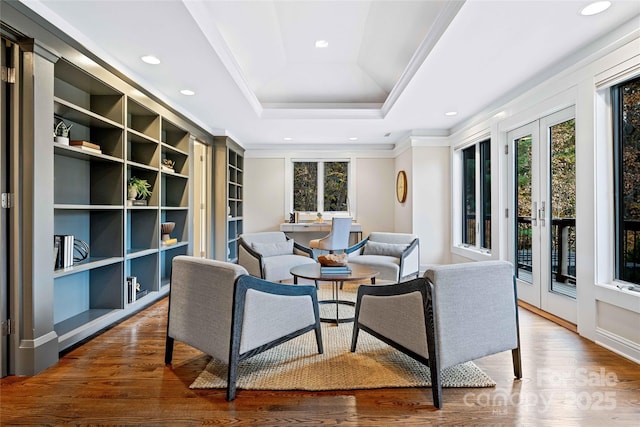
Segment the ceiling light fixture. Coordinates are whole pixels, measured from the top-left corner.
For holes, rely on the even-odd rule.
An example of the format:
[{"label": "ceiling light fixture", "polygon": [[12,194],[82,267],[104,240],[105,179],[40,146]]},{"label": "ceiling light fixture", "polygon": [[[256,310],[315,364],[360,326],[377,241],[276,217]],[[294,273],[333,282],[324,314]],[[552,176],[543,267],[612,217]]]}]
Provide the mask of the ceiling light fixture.
[{"label": "ceiling light fixture", "polygon": [[455,116],[459,113],[456,111],[449,111],[444,114],[447,116]]},{"label": "ceiling light fixture", "polygon": [[585,7],[580,11],[581,15],[586,16],[590,16],[598,14],[608,9],[611,5],[611,1],[597,1],[592,3],[591,3]]},{"label": "ceiling light fixture", "polygon": [[318,48],[324,48],[328,47],[328,41],[324,40],[317,40],[315,43],[315,47]]},{"label": "ceiling light fixture", "polygon": [[284,137],[283,140],[288,141],[290,141],[294,138],[288,137]]},{"label": "ceiling light fixture", "polygon": [[195,92],[191,90],[187,89],[184,89],[180,91],[180,93],[187,96],[191,96],[195,95]]},{"label": "ceiling light fixture", "polygon": [[151,55],[141,56],[141,60],[147,64],[156,65],[160,64],[160,60],[156,57]]},{"label": "ceiling light fixture", "polygon": [[356,137],[349,137],[348,139],[351,141],[355,141],[359,139]]}]

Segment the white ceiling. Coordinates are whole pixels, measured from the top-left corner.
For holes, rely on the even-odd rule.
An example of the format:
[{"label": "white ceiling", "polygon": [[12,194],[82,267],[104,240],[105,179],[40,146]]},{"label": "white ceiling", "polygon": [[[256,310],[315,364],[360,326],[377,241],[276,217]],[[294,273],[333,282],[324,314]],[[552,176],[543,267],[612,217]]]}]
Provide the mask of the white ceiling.
[{"label": "white ceiling", "polygon": [[[230,135],[247,148],[316,147],[320,145],[337,148],[372,147],[391,148],[409,135],[444,135],[481,111],[517,94],[573,61],[590,44],[608,41],[603,36],[629,22],[640,29],[640,1],[614,1],[611,8],[598,16],[584,17],[578,13],[589,1],[475,0],[460,1],[330,0],[309,1],[273,0],[141,0],[137,1],[81,0],[20,0],[24,4],[90,50],[94,54],[212,133]],[[160,65],[146,65],[139,58],[150,53],[162,60]],[[328,48],[316,49],[315,40],[328,40]],[[194,97],[179,94],[181,88],[196,91]],[[458,110],[457,117],[444,116],[445,111]]]}]

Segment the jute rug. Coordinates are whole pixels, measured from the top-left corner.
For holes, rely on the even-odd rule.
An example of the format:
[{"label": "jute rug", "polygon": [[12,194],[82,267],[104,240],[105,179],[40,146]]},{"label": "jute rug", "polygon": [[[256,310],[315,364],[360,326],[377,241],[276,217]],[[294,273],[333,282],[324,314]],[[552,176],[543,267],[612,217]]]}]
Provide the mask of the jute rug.
[{"label": "jute rug", "polygon": [[[387,345],[365,332],[360,332],[356,353],[350,353],[350,346],[353,323],[343,323],[338,326],[323,322],[322,331],[324,354],[318,354],[314,332],[309,333],[241,362],[239,368],[237,385],[238,389],[269,390],[306,390],[310,391],[366,389],[406,387],[429,387],[431,383],[429,368]],[[443,387],[491,387],[497,384],[471,361],[443,370]],[[227,365],[212,359],[205,369],[191,385],[191,389],[227,388]],[[339,296],[350,299],[349,288]],[[340,306],[340,317],[350,315]],[[324,288],[319,298],[326,297]],[[323,311],[331,310],[330,306],[324,306]]]}]

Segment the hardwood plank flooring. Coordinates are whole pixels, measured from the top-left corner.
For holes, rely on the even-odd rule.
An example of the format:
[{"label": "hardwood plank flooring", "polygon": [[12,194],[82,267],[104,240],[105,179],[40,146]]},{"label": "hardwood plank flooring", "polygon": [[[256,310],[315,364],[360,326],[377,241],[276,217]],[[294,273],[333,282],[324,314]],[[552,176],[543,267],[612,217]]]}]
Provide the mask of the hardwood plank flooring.
[{"label": "hardwood plank flooring", "polygon": [[575,426],[640,425],[640,366],[584,339],[572,332],[520,307],[524,378],[514,381],[510,351],[481,359],[475,362],[497,382],[497,387],[486,389],[443,389],[444,409],[434,409],[430,389],[396,389],[320,392],[282,391],[278,392],[239,390],[236,401],[226,402],[224,390],[189,390],[189,386],[208,361],[208,357],[181,343],[176,343],[172,368],[163,364],[166,325],[167,299],[163,300],[64,355],[56,365],[33,377],[8,377],[0,380],[0,425],[117,425],[176,426],[200,425],[273,426],[296,425],[426,426],[433,425]]}]

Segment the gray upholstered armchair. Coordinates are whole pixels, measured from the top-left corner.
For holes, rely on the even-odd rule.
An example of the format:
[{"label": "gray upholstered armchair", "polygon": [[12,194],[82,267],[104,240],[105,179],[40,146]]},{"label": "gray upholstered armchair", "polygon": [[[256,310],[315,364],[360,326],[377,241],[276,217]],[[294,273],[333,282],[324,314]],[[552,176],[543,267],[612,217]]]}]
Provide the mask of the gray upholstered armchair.
[{"label": "gray upholstered armchair", "polygon": [[227,401],[235,398],[238,362],[310,331],[315,331],[319,354],[323,352],[316,288],[312,286],[297,286],[274,283],[250,276],[243,267],[220,261],[184,256],[178,256],[173,259],[172,268],[165,356],[165,363],[170,364],[172,360],[174,340],[183,342],[200,350],[218,360],[228,363]]},{"label": "gray upholstered armchair", "polygon": [[368,237],[346,250],[349,263],[365,265],[373,268],[380,273],[376,280],[386,280],[398,282],[418,277],[420,260],[419,249],[419,240],[416,234],[381,232],[372,232]]},{"label": "gray upholstered armchair", "polygon": [[504,261],[487,261],[434,267],[426,271],[424,277],[398,284],[383,286],[361,285],[358,290],[355,320],[352,339],[351,351],[355,353],[359,331],[365,331],[430,367],[434,405],[438,408],[442,408],[442,393],[441,370],[462,363],[511,349],[515,378],[522,378],[516,293],[512,265]]},{"label": "gray upholstered armchair", "polygon": [[291,278],[290,269],[296,266],[316,262],[311,249],[295,242],[282,232],[260,232],[258,233],[245,233],[240,236],[239,243],[238,264],[246,268],[250,275],[274,282]]}]

